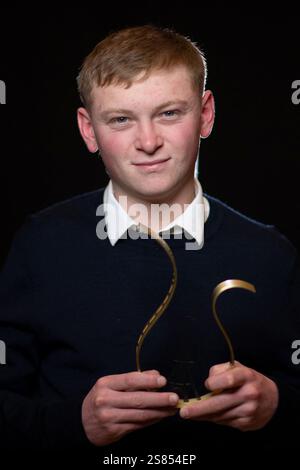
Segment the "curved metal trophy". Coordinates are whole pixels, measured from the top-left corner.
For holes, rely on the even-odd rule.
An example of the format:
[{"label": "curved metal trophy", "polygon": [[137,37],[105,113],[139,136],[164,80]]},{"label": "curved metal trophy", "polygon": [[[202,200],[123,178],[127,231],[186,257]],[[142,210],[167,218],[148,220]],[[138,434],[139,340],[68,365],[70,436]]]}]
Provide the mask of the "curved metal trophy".
[{"label": "curved metal trophy", "polygon": [[[170,286],[166,295],[162,302],[151,317],[144,327],[138,339],[136,347],[136,362],[137,370],[141,372],[140,355],[141,349],[146,336],[147,336],[153,327],[166,310],[173,297],[176,289],[178,276],[176,262],[172,251],[166,241],[160,237],[157,233],[153,231],[149,228],[140,224],[140,230],[146,233],[158,242],[168,256],[172,266],[172,277]],[[223,292],[235,288],[245,289],[253,293],[256,292],[255,286],[248,282],[237,279],[229,279],[218,284],[214,289],[212,293],[212,312],[215,320],[227,344],[229,352],[229,366],[233,367],[235,363],[235,356],[231,340],[222,323],[216,311],[216,304],[218,299]],[[200,400],[207,399],[214,395],[221,393],[222,390],[218,390],[200,396],[196,396],[193,398],[180,399],[177,405],[178,408],[194,403]]]}]

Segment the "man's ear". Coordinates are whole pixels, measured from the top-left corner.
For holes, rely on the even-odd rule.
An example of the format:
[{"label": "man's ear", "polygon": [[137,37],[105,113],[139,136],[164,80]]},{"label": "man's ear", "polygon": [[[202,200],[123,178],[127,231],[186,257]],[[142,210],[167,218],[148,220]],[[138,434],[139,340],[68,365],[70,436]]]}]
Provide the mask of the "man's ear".
[{"label": "man's ear", "polygon": [[215,104],[213,95],[211,91],[210,90],[206,90],[202,98],[201,122],[200,134],[201,138],[207,138],[210,134],[212,130],[214,122],[215,116]]},{"label": "man's ear", "polygon": [[80,133],[89,151],[93,153],[97,152],[98,148],[98,146],[95,135],[93,127],[90,116],[88,112],[85,108],[81,107],[77,110],[77,120]]}]

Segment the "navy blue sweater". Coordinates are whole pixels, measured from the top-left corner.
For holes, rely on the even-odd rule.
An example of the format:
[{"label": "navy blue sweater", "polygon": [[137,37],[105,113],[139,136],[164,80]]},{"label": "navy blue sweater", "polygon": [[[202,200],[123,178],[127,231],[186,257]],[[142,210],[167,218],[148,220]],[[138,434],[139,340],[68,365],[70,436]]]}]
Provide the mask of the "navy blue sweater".
[{"label": "navy blue sweater", "polygon": [[[6,365],[0,365],[0,447],[43,449],[82,449],[93,452],[94,448],[86,438],[81,422],[81,401],[100,376],[136,370],[135,347],[140,332],[167,292],[172,272],[168,258],[156,240],[123,238],[113,248],[108,240],[99,240],[96,235],[96,209],[102,201],[103,189],[73,198],[31,216],[16,236],[0,279],[0,339],[6,343]],[[208,197],[211,209],[205,228],[205,241],[202,250],[185,251],[186,238],[167,240],[174,253],[178,269],[178,287],[169,308],[145,340],[141,357],[142,369],[155,368],[168,375],[174,359],[182,358],[195,360],[199,389],[208,374],[210,365],[229,360],[227,347],[213,319],[211,309],[211,292],[218,283],[227,279],[242,279],[255,284],[257,294],[236,289],[223,295],[218,304],[218,311],[233,341],[237,360],[271,377],[278,385],[280,393],[279,407],[269,424],[261,431],[244,433],[222,426],[201,422],[188,422],[176,416],[126,437],[116,444],[101,449],[101,453],[122,452],[138,445],[140,451],[177,448],[201,451],[211,439],[217,439],[218,445],[233,439],[251,446],[253,442],[270,442],[277,438],[282,430],[289,432],[292,423],[299,423],[300,395],[299,365],[291,363],[292,342],[300,337],[298,293],[300,281],[296,252],[289,242],[272,228],[248,219],[214,198]]]}]

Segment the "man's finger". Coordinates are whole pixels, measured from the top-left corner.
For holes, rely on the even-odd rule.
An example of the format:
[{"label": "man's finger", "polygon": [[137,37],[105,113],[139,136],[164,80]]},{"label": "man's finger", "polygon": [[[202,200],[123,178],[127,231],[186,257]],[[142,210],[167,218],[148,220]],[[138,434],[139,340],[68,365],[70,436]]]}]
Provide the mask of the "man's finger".
[{"label": "man's finger", "polygon": [[163,409],[148,409],[144,410],[122,409],[117,410],[115,409],[110,410],[111,414],[106,410],[105,414],[107,421],[112,422],[115,424],[119,423],[136,424],[143,424],[145,425],[149,422],[158,421],[167,417],[174,415],[176,412],[176,410],[161,408]]},{"label": "man's finger", "polygon": [[209,376],[212,376],[223,372],[227,370],[231,367],[232,367],[230,362],[226,362],[226,363],[217,364],[211,367],[209,371]]},{"label": "man's finger", "polygon": [[147,374],[157,376],[161,375],[159,371],[154,369],[152,370],[147,370],[142,372],[143,374]]},{"label": "man's finger", "polygon": [[215,375],[211,375],[207,378],[205,382],[205,386],[211,391],[222,389],[220,390],[227,389],[236,388],[242,386],[246,381],[250,380],[252,376],[251,370],[245,367],[240,365],[236,365],[225,370]]},{"label": "man's finger", "polygon": [[162,392],[160,393],[148,391],[144,392],[145,391],[116,391],[111,389],[101,393],[96,399],[97,407],[105,407],[123,409],[157,409],[162,408],[175,407],[179,399],[178,394],[167,392]]},{"label": "man's finger", "polygon": [[225,412],[230,410],[241,405],[244,401],[242,397],[235,393],[222,392],[218,395],[216,395],[206,400],[202,400],[197,403],[190,405],[184,406],[180,411],[180,416],[183,418],[205,419],[209,419],[210,416]]},{"label": "man's finger", "polygon": [[118,391],[131,391],[149,389],[154,389],[163,387],[167,384],[166,378],[159,374],[154,373],[138,372],[129,372],[129,373],[106,376],[98,380],[96,386],[101,388],[104,387],[112,389]]}]

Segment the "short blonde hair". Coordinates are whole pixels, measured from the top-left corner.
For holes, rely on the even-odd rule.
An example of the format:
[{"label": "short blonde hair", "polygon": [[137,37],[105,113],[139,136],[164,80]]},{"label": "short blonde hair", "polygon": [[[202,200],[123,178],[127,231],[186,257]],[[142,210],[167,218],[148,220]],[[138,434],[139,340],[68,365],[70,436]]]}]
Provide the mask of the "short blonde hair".
[{"label": "short blonde hair", "polygon": [[127,28],[112,33],[96,45],[92,52],[88,55],[84,61],[77,79],[79,93],[83,105],[88,107],[91,103],[91,93],[94,86],[107,86],[111,84],[124,85],[128,88],[137,77],[142,75],[142,79],[146,79],[154,70],[169,69],[178,65],[186,66],[190,72],[193,86],[203,93],[205,86],[207,74],[206,60],[202,51],[188,38],[169,29],[164,29],[149,25]]}]

